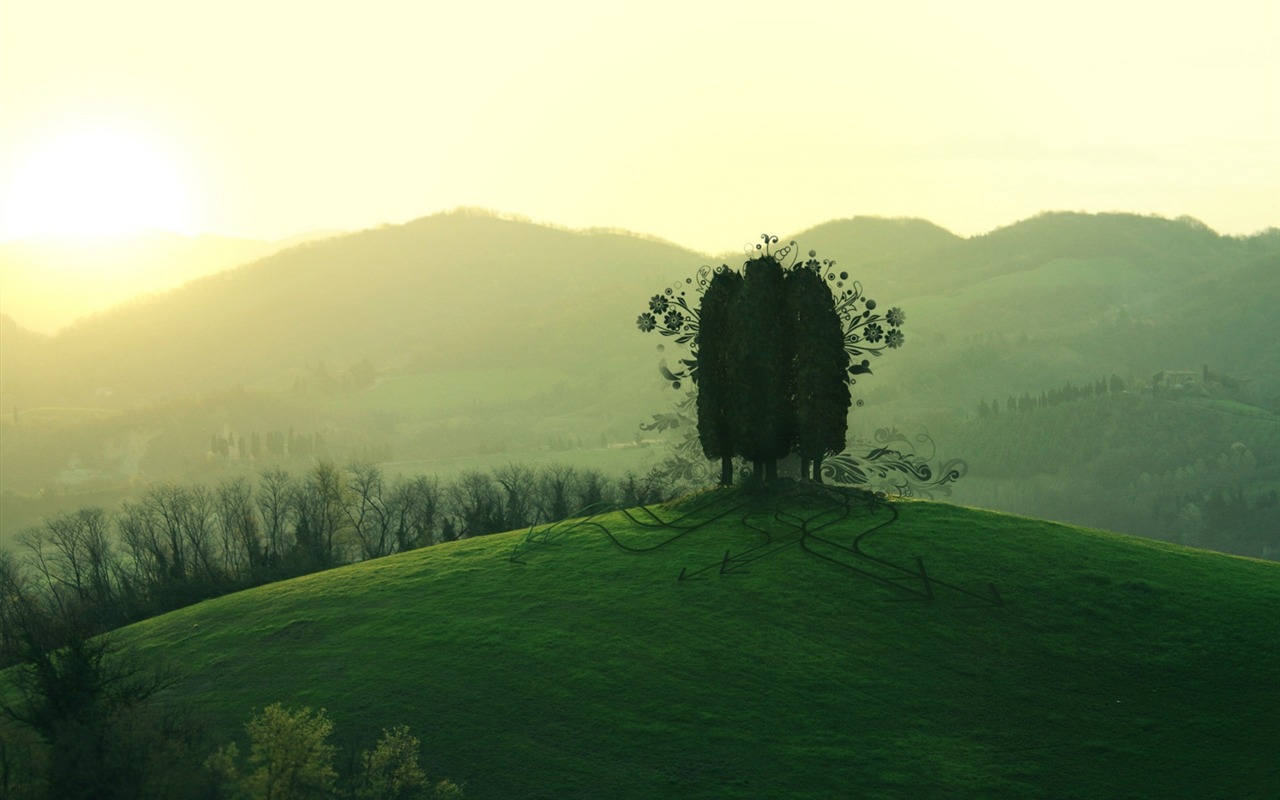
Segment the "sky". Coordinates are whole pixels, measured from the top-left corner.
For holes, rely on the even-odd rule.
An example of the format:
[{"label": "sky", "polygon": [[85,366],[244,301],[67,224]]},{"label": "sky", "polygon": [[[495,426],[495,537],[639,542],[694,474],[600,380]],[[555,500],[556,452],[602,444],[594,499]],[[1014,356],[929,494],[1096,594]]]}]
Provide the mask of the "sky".
[{"label": "sky", "polygon": [[1280,3],[1228,0],[1207,4],[1152,2],[754,2],[452,2],[204,0],[0,0],[0,238],[121,232],[135,227],[275,239],[315,230],[351,230],[404,221],[461,206],[483,207],[568,227],[621,227],[708,252],[728,251],[766,231],[786,235],[833,218],[861,215],[924,217],[964,236],[982,233],[1047,210],[1118,211],[1195,217],[1223,233],[1246,234],[1280,224]]}]

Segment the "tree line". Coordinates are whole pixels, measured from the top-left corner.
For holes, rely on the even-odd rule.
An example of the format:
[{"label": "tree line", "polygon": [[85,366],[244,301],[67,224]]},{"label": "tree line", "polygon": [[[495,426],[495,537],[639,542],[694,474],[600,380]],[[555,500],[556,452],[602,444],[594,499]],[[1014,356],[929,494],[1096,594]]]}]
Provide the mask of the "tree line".
[{"label": "tree line", "polygon": [[[1037,395],[1033,395],[1029,392],[1024,392],[1021,397],[1010,395],[1004,403],[1003,413],[1029,412],[1083,399],[1123,393],[1128,390],[1128,383],[1118,375],[1113,373],[1109,378],[1099,378],[1093,382],[1077,386],[1069,381],[1060,387],[1041,392]],[[989,405],[984,397],[977,407],[978,417],[984,419],[999,416],[1002,410],[1000,399],[993,399]]]},{"label": "tree line", "polygon": [[[50,632],[60,629],[57,620],[77,620],[82,629],[97,633],[240,589],[445,542],[565,519],[577,510],[602,503],[649,504],[673,497],[678,488],[656,471],[642,476],[631,472],[613,481],[597,470],[554,464],[536,468],[514,463],[488,470],[470,470],[450,481],[424,476],[389,477],[375,464],[355,463],[343,469],[323,460],[299,476],[274,467],[262,470],[255,482],[240,476],[211,486],[158,483],[114,511],[92,506],[53,516],[17,534],[17,552],[0,551],[0,665],[21,660],[9,645],[27,646],[4,630],[31,620],[47,620]],[[40,646],[55,649],[63,644],[49,639]]]},{"label": "tree line", "polygon": [[113,512],[95,506],[53,516],[17,535],[18,551],[0,550],[0,667],[7,667],[12,690],[0,695],[0,800],[95,798],[245,798],[324,797],[396,800],[461,797],[461,790],[447,780],[430,785],[417,766],[417,741],[402,729],[390,732],[343,777],[334,771],[326,721],[270,707],[247,725],[252,750],[244,760],[232,744],[211,756],[198,719],[158,701],[171,678],[116,647],[109,632],[122,625],[239,589],[449,541],[554,521],[603,504],[641,505],[662,501],[685,489],[655,471],[611,480],[598,470],[553,464],[537,468],[514,463],[488,470],[471,470],[448,482],[425,476],[388,477],[377,465],[356,462],[343,469],[323,460],[299,476],[274,467],[263,470],[254,481],[235,477],[212,486],[159,483]]}]

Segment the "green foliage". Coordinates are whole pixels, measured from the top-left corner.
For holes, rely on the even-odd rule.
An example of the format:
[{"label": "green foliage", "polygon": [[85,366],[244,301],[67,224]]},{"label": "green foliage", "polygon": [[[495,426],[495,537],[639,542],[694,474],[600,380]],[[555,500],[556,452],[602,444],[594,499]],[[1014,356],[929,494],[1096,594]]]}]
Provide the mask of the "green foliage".
[{"label": "green foliage", "polygon": [[411,735],[406,725],[384,731],[375,748],[362,754],[363,785],[358,789],[356,795],[359,800],[403,800],[423,796],[428,785],[427,776],[418,763],[420,748],[419,740]]},{"label": "green foliage", "polygon": [[205,785],[194,757],[200,746],[198,729],[187,715],[154,698],[168,683],[167,676],[153,665],[145,663],[110,637],[89,638],[90,627],[72,608],[41,608],[44,599],[30,594],[5,558],[0,561],[0,625],[6,659],[11,663],[0,698],[5,723],[0,728],[0,797],[27,800],[180,800],[200,796]]},{"label": "green foliage", "polygon": [[250,743],[249,768],[240,782],[250,800],[317,800],[331,795],[337,776],[333,763],[337,748],[327,742],[333,730],[333,724],[323,709],[313,712],[308,706],[296,711],[287,710],[279,702],[263,709],[244,726]]},{"label": "green foliage", "polygon": [[[699,331],[696,343],[698,355],[697,394],[697,428],[704,455],[709,459],[730,461],[738,451],[730,410],[734,401],[731,364],[734,330],[731,313],[744,281],[738,272],[726,268],[716,271],[702,297],[699,313]],[[721,483],[731,482],[731,465],[729,475],[721,475]]]},{"label": "green foliage", "polygon": [[775,462],[790,451],[795,429],[794,409],[791,405],[790,330],[784,311],[783,268],[773,256],[765,255],[748,261],[743,267],[743,285],[734,302],[731,313],[737,323],[732,343],[731,378],[733,389],[732,409],[735,440],[742,456],[755,463]]},{"label": "green foliage", "polygon": [[[849,408],[851,401],[846,372],[849,362],[844,346],[844,336],[829,287],[813,270],[801,268],[788,273],[786,279],[786,305],[788,320],[793,332],[793,387],[796,418],[796,450],[808,462],[820,462],[824,456],[838,453],[845,450]],[[821,478],[820,466],[815,464],[814,477]]]},{"label": "green foliage", "polygon": [[256,713],[244,727],[251,747],[247,768],[243,768],[238,745],[233,742],[217,750],[204,762],[205,769],[234,800],[308,800],[348,796],[355,800],[461,800],[463,790],[447,778],[432,786],[419,763],[420,741],[403,725],[384,730],[373,749],[362,751],[358,758],[359,772],[347,777],[344,789],[333,763],[338,749],[328,741],[335,727],[324,710],[313,711],[307,706],[293,712],[277,702]]}]

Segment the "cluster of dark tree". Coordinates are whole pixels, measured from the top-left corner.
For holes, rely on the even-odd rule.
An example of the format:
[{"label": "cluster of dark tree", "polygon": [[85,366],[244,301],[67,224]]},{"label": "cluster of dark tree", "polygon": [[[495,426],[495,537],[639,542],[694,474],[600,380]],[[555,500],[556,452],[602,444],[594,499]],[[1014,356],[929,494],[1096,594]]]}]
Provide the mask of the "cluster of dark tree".
[{"label": "cluster of dark tree", "polygon": [[[73,619],[95,634],[206,599],[253,586],[460,538],[478,536],[562,519],[587,506],[615,502],[629,506],[665,501],[680,489],[655,471],[643,476],[630,473],[615,481],[596,470],[553,464],[537,468],[513,463],[489,471],[471,470],[446,483],[427,476],[388,478],[377,466],[356,463],[343,470],[321,461],[305,474],[297,477],[275,467],[263,470],[255,483],[240,477],[212,486],[159,484],[111,513],[95,506],[57,515],[18,534],[19,555],[5,553],[16,579],[0,599],[0,609],[20,601],[29,614],[44,616],[51,631],[65,627],[57,621]],[[17,661],[17,655],[0,649],[0,666]]]},{"label": "cluster of dark tree", "polygon": [[706,457],[721,462],[721,483],[732,482],[732,459],[740,456],[753,464],[753,474],[768,480],[776,478],[778,460],[797,450],[802,459],[802,473],[820,479],[822,457],[845,449],[850,397],[843,329],[828,286],[814,270],[802,267],[788,271],[770,254],[746,261],[741,274],[725,267],[716,272],[702,298],[698,332],[697,413],[699,437]]},{"label": "cluster of dark tree", "polygon": [[292,457],[311,457],[326,458],[329,453],[328,443],[320,433],[296,434],[292,428],[287,431],[269,431],[261,436],[255,431],[237,436],[234,432],[225,435],[215,434],[210,437],[210,453],[226,458],[234,455],[239,459],[273,457],[277,458]]},{"label": "cluster of dark tree", "polygon": [[[855,355],[901,346],[903,313],[895,308],[884,318],[874,315],[875,301],[862,297],[861,287],[844,273],[835,274],[832,261],[818,262],[811,250],[809,260],[786,267],[779,258],[795,246],[774,254],[765,251],[745,262],[740,273],[724,265],[699,279],[700,301],[695,310],[684,297],[685,292],[655,296],[637,322],[642,332],[655,329],[690,346],[687,375],[697,384],[696,406],[698,435],[705,458],[721,462],[720,483],[732,482],[734,457],[752,464],[752,474],[768,481],[777,477],[777,461],[794,452],[800,456],[802,474],[820,481],[822,460],[845,449],[851,385],[857,375],[870,373],[869,359],[851,367]],[[677,389],[681,381],[664,366],[664,373]]]},{"label": "cluster of dark tree", "polygon": [[12,662],[6,672],[0,719],[0,798],[7,800],[102,800],[118,798],[213,798],[200,764],[205,755],[200,726],[188,715],[158,702],[158,696],[168,684],[167,676],[122,653],[106,635],[93,638],[83,620],[68,619],[50,620],[44,609],[28,606],[29,596],[13,592],[24,587],[7,553],[0,555],[0,586],[7,598],[0,612],[0,636]]},{"label": "cluster of dark tree", "polygon": [[[243,758],[236,742],[217,747],[205,724],[190,711],[166,701],[162,691],[172,681],[169,674],[117,646],[110,635],[91,637],[83,619],[59,619],[55,631],[36,610],[11,600],[0,612],[0,631],[7,651],[21,656],[6,672],[7,685],[0,707],[0,800],[281,800],[309,798],[340,800],[461,800],[463,790],[450,780],[430,781],[419,763],[421,742],[403,725],[385,731],[372,748],[358,750],[350,743],[342,750],[329,742],[334,725],[323,711],[284,709],[279,703],[260,710],[245,727],[250,751]],[[0,591],[22,589],[10,558],[0,559]],[[342,774],[335,767],[335,761],[349,765]]]},{"label": "cluster of dark tree", "polygon": [[1280,513],[1280,489],[1250,491],[1237,483],[1229,486],[1217,485],[1203,489],[1190,488],[1181,490],[1162,486],[1154,491],[1143,492],[1143,499],[1149,499],[1152,520],[1164,538],[1193,546],[1280,560],[1280,539],[1275,530],[1275,521]]},{"label": "cluster of dark tree", "polygon": [[[1069,381],[1059,388],[1042,391],[1037,396],[1025,391],[1021,398],[1010,395],[1004,403],[1002,413],[1028,412],[1082,399],[1105,396],[1110,393],[1119,394],[1127,391],[1127,381],[1113,373],[1110,378],[1100,378],[1095,382],[1077,386]],[[989,405],[985,398],[980,401],[977,411],[980,418],[987,418],[1000,415],[1002,408],[999,399],[993,399]]]},{"label": "cluster of dark tree", "polygon": [[298,375],[294,381],[294,391],[304,392],[311,388],[317,389],[323,393],[331,393],[363,389],[374,385],[377,376],[376,369],[369,358],[365,357],[345,368],[339,367],[335,373],[323,361],[319,361],[310,367],[306,376]]}]

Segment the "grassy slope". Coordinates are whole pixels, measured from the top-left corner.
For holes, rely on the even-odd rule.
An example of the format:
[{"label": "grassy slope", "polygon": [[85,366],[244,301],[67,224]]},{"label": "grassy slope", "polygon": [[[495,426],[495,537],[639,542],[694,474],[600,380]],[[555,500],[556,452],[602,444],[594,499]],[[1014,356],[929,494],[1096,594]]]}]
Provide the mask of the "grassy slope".
[{"label": "grassy slope", "polygon": [[[1262,797],[1280,793],[1280,695],[1274,688],[1280,669],[1280,566],[1049,523],[925,502],[898,503],[899,521],[864,540],[863,551],[909,566],[921,554],[932,577],[982,594],[988,581],[997,584],[1006,607],[965,607],[969,598],[938,586],[936,603],[898,602],[902,594],[792,546],[733,574],[677,583],[680,570],[718,563],[728,547],[740,552],[764,539],[745,522],[774,532],[775,544],[795,532],[766,503],[734,511],[645,556],[619,550],[595,526],[557,531],[549,545],[530,547],[520,533],[459,542],[232,595],[132,627],[123,638],[173,661],[185,677],[179,688],[232,737],[254,708],[276,701],[324,707],[351,736],[404,721],[423,737],[430,773],[466,782],[469,798],[567,797]],[[672,536],[613,514],[602,520],[617,538],[633,546],[650,546]],[[822,533],[845,543],[891,514],[883,507],[873,516],[863,508]],[[803,500],[783,503],[796,518],[818,513]],[[508,559],[520,545],[523,565]]]}]

